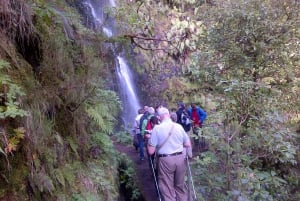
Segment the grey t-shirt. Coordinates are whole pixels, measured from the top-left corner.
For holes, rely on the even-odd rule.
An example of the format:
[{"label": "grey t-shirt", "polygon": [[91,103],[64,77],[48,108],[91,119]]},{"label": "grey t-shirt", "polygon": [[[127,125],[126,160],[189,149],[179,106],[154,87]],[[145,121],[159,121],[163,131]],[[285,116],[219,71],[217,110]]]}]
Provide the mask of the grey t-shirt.
[{"label": "grey t-shirt", "polygon": [[168,118],[169,119],[164,119],[161,123],[161,124],[155,126],[152,131],[150,140],[147,142],[152,146],[153,146],[157,148],[161,146],[161,145],[165,140],[168,136],[172,127],[172,133],[171,135],[164,145],[158,150],[158,154],[170,154],[183,151],[183,144],[189,140],[189,138],[187,134],[184,130],[182,126],[180,124],[172,122],[172,120]]}]

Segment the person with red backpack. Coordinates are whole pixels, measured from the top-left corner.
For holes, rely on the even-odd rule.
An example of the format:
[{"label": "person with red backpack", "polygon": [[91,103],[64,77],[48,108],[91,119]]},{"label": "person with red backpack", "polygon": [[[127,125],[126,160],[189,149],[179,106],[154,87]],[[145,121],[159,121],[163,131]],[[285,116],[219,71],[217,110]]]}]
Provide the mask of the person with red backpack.
[{"label": "person with red backpack", "polygon": [[[143,116],[141,117],[140,122],[140,137],[139,141],[142,141],[141,145],[142,144],[143,144],[142,147],[140,145],[140,149],[144,150],[145,146],[147,142],[146,133],[147,135],[147,127],[146,129],[149,119],[152,118],[150,117],[154,115],[155,111],[153,107],[147,107],[147,109]],[[140,155],[140,160],[143,161],[145,160],[144,153],[144,151],[142,151],[142,153]]]},{"label": "person with red backpack", "polygon": [[148,112],[149,112],[147,118],[144,119],[142,124],[142,128],[144,135],[145,147],[147,147],[147,142],[150,137],[151,132],[153,128],[157,123],[158,125],[158,120],[155,115],[155,109],[153,107],[149,107]]},{"label": "person with red backpack", "polygon": [[[153,114],[151,116],[150,114],[146,127],[145,142],[145,146],[147,150],[148,140],[150,139],[152,131],[154,127],[154,126],[159,124],[159,120],[157,116]],[[151,162],[150,160],[154,161],[155,157],[155,153],[151,155],[147,152],[149,161],[150,168],[151,166]]]},{"label": "person with red backpack", "polygon": [[194,103],[192,103],[190,108],[188,110],[189,115],[192,121],[192,125],[193,127],[197,127],[202,128],[202,126],[207,117],[207,113],[200,107],[198,106]]},{"label": "person with red backpack", "polygon": [[[194,136],[194,145],[198,148],[203,151],[206,149],[208,149],[205,140],[204,136],[201,133],[201,129],[203,125],[203,124],[207,117],[207,113],[200,107],[198,106],[194,103],[192,103],[191,106],[188,111],[190,117],[192,121],[192,128]],[[201,135],[201,141],[200,143],[200,139],[199,132]]]}]

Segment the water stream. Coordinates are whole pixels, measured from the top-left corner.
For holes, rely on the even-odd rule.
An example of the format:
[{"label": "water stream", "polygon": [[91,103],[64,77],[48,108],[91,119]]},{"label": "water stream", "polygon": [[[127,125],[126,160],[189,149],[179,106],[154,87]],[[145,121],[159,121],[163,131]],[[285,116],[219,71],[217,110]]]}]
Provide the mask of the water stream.
[{"label": "water stream", "polygon": [[[131,69],[126,58],[122,52],[117,52],[115,48],[112,45],[113,50],[115,59],[117,76],[119,82],[117,87],[119,88],[118,93],[123,105],[123,111],[122,116],[124,127],[127,129],[131,129],[132,124],[136,115],[137,115],[137,111],[141,106],[139,100],[137,96],[135,84],[133,80]],[[93,17],[96,30],[104,33],[108,37],[113,37],[117,33],[117,29],[115,25],[115,21],[110,17],[109,17],[105,11],[107,7],[116,7],[117,5],[114,0],[87,0],[82,3],[84,4],[88,9]]]},{"label": "water stream", "polygon": [[63,28],[66,38],[70,40],[74,40],[75,36],[74,38],[74,31],[70,24],[68,19],[66,18],[64,13],[54,8],[53,7],[53,11],[59,15],[62,19],[63,24]]}]

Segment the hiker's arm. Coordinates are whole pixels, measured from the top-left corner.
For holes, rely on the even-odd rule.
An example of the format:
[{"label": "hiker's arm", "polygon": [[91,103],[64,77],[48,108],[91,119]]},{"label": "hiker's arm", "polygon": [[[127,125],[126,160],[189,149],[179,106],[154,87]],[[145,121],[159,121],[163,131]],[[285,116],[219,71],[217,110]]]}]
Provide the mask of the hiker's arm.
[{"label": "hiker's arm", "polygon": [[153,128],[152,133],[150,139],[148,140],[147,149],[147,150],[149,154],[150,155],[154,154],[156,150],[157,142],[157,132],[156,128],[158,127],[154,127],[154,130]]},{"label": "hiker's arm", "polygon": [[199,108],[199,114],[201,123],[203,123],[206,119],[207,115],[205,111],[203,109]]},{"label": "hiker's arm", "polygon": [[184,136],[183,141],[184,139],[183,143],[184,141],[183,146],[187,148],[190,147],[191,147],[191,142],[189,137],[186,132],[184,132]]},{"label": "hiker's arm", "polygon": [[157,141],[156,130],[154,126],[154,130],[153,128],[152,133],[150,139],[149,138],[147,146],[147,150],[149,154],[150,155],[151,155],[155,153],[155,148],[157,144]]},{"label": "hiker's arm", "polygon": [[147,146],[148,152],[150,155],[154,154],[155,152],[155,147],[148,144]]},{"label": "hiker's arm", "polygon": [[191,147],[191,145],[190,140],[188,140],[184,142],[183,146],[186,147]]}]

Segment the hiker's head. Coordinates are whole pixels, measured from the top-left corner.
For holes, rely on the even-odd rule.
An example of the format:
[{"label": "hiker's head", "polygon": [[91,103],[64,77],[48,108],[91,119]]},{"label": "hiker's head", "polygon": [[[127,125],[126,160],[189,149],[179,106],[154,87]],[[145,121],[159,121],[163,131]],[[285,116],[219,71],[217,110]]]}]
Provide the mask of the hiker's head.
[{"label": "hiker's head", "polygon": [[156,125],[159,124],[159,120],[157,116],[156,117],[155,115],[151,117],[150,120],[150,121],[152,125]]},{"label": "hiker's head", "polygon": [[185,108],[185,107],[184,103],[180,101],[180,102],[177,103],[179,109],[180,108]]},{"label": "hiker's head", "polygon": [[192,109],[196,109],[196,103],[191,103],[191,105]]},{"label": "hiker's head", "polygon": [[177,116],[176,112],[171,112],[170,114],[170,118],[171,118],[173,122],[177,122]]},{"label": "hiker's head", "polygon": [[149,107],[148,106],[144,106],[144,113],[148,112]]},{"label": "hiker's head", "polygon": [[138,114],[143,114],[144,113],[144,109],[142,108],[141,107],[138,111]]},{"label": "hiker's head", "polygon": [[158,104],[155,108],[156,113],[157,112],[159,108],[164,107],[160,104]]},{"label": "hiker's head", "polygon": [[153,107],[149,107],[148,110],[149,114],[154,114],[155,112],[154,108]]},{"label": "hiker's head", "polygon": [[162,120],[166,118],[170,118],[170,114],[168,109],[164,107],[162,107],[158,109],[158,114],[160,118],[160,120]]}]

